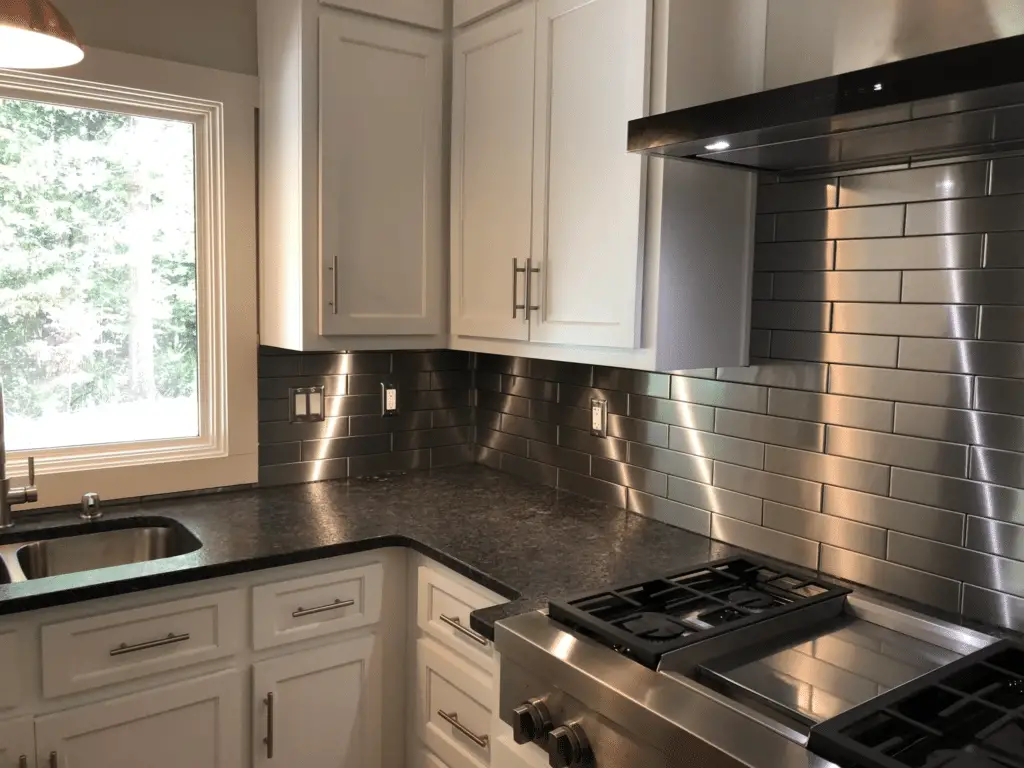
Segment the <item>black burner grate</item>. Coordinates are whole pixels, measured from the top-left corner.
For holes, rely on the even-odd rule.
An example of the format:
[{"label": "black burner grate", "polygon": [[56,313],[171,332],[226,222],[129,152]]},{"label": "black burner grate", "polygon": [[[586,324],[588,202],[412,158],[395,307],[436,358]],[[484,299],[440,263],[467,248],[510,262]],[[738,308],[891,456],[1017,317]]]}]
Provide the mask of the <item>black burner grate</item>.
[{"label": "black burner grate", "polygon": [[952,663],[812,728],[808,749],[841,765],[856,765],[865,768],[1024,768],[1024,646],[1010,641],[1004,641]]},{"label": "black burner grate", "polygon": [[675,575],[549,604],[549,617],[594,637],[654,669],[664,654],[724,632],[773,617],[822,600],[844,595],[849,591],[824,582],[789,572],[751,558],[737,557],[714,562]]}]

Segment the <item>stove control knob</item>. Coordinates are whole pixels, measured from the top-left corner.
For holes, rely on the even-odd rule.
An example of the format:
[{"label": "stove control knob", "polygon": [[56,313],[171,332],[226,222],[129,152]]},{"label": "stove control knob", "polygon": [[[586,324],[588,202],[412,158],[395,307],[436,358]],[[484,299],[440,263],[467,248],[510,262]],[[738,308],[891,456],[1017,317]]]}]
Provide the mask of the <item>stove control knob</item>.
[{"label": "stove control knob", "polygon": [[588,740],[579,723],[572,722],[552,730],[548,738],[549,765],[553,768],[581,768],[590,764],[591,758],[591,752]]},{"label": "stove control knob", "polygon": [[527,744],[533,742],[543,742],[553,727],[548,708],[543,699],[532,699],[513,709],[513,729],[514,739],[517,744]]}]

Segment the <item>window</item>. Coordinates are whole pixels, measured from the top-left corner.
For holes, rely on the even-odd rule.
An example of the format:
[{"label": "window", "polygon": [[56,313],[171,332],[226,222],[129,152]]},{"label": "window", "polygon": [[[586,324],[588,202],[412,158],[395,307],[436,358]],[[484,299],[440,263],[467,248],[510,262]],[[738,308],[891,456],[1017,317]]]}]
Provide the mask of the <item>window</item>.
[{"label": "window", "polygon": [[254,135],[255,78],[93,49],[81,65],[47,74],[0,71],[0,376],[4,384],[7,447],[16,465],[31,455],[37,456],[41,507],[72,502],[87,490],[112,498],[254,482],[256,478],[255,158]]}]

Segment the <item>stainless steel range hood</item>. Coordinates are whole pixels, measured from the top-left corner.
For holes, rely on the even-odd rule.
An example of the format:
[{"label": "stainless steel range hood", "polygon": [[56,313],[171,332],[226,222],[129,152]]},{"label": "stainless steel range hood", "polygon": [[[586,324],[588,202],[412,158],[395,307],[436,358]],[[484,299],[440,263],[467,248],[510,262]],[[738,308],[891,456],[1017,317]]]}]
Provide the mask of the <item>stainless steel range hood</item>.
[{"label": "stainless steel range hood", "polygon": [[1024,34],[864,69],[818,80],[634,120],[629,124],[628,147],[630,152],[758,170],[782,172],[820,172],[980,153],[1024,149]]}]

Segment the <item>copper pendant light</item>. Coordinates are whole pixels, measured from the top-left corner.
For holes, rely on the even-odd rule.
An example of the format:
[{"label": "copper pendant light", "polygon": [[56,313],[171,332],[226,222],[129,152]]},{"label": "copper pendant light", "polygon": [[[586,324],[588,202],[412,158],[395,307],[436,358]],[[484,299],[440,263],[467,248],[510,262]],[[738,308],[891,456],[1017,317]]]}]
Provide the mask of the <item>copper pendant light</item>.
[{"label": "copper pendant light", "polygon": [[68,66],[78,63],[84,56],[84,52],[66,18],[49,0],[0,0],[0,68],[44,69]]}]

